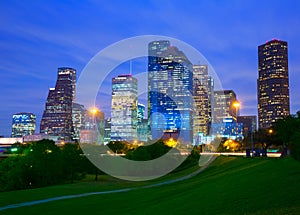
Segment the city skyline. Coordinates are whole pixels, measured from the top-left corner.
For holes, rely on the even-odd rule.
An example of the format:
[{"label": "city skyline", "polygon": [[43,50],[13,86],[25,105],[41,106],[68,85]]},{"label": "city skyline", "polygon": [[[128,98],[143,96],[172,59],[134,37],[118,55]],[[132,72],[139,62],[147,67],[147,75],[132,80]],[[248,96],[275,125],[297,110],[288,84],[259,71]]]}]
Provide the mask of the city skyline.
[{"label": "city skyline", "polygon": [[[296,94],[300,91],[299,80],[300,65],[297,61],[300,57],[298,49],[300,45],[298,39],[299,31],[297,27],[300,19],[298,12],[299,2],[285,2],[273,1],[267,2],[232,2],[228,3],[220,2],[212,2],[206,3],[192,2],[188,5],[182,5],[178,2],[168,3],[157,2],[129,3],[128,4],[120,2],[113,7],[105,3],[101,5],[92,2],[88,4],[74,3],[71,8],[68,4],[56,2],[42,4],[31,2],[22,3],[12,2],[1,2],[1,46],[0,76],[1,92],[0,99],[3,103],[0,112],[0,135],[9,136],[11,131],[11,118],[14,113],[23,112],[31,112],[37,115],[38,128],[47,95],[48,89],[54,85],[57,68],[65,66],[75,68],[79,74],[91,57],[107,46],[119,40],[132,36],[144,34],[159,34],[172,36],[191,44],[201,52],[213,66],[221,81],[224,89],[231,89],[236,92],[241,103],[241,115],[257,115],[256,81],[258,71],[257,46],[274,38],[289,42],[289,61],[291,108],[292,114],[300,109],[300,95]],[[195,13],[202,8],[206,8],[200,13]],[[140,20],[136,19],[136,12],[139,16]],[[71,12],[77,16],[69,16]],[[267,6],[268,12],[263,11]],[[32,11],[41,11],[36,14]],[[218,23],[221,18],[224,22]],[[107,16],[111,19],[103,19]],[[282,13],[277,13],[278,9]]]}]

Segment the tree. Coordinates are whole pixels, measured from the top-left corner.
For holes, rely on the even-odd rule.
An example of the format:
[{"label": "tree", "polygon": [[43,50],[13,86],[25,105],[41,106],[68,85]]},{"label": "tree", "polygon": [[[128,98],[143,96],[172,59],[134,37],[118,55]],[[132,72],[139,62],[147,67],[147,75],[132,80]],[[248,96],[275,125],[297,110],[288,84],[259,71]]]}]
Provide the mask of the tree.
[{"label": "tree", "polygon": [[25,152],[26,164],[30,167],[30,171],[32,174],[32,180],[31,185],[34,187],[44,186],[58,183],[64,180],[63,175],[62,161],[61,152],[59,148],[53,140],[44,139],[39,141],[32,143],[30,147]]},{"label": "tree", "polygon": [[285,118],[280,120],[276,123],[274,129],[275,127],[276,138],[282,142],[283,148],[282,155],[286,155],[287,150],[290,149],[291,151],[291,155],[295,158],[300,160],[299,156],[300,146],[300,134],[299,136],[300,130],[300,112],[298,111],[297,113],[298,117],[289,116]]},{"label": "tree", "polygon": [[152,160],[162,156],[168,152],[171,148],[164,143],[163,140],[160,140],[150,145],[144,146],[139,146],[136,150],[128,152],[125,157],[131,160],[141,161]]},{"label": "tree", "polygon": [[81,179],[84,175],[84,167],[83,165],[84,159],[82,155],[82,151],[78,143],[68,143],[63,146],[61,151],[62,155],[62,159],[63,163],[62,164],[64,177],[69,180],[73,183],[75,179]]},{"label": "tree", "polygon": [[291,139],[290,149],[291,151],[291,156],[295,158],[295,159],[300,161],[300,131],[296,131],[293,135]]}]

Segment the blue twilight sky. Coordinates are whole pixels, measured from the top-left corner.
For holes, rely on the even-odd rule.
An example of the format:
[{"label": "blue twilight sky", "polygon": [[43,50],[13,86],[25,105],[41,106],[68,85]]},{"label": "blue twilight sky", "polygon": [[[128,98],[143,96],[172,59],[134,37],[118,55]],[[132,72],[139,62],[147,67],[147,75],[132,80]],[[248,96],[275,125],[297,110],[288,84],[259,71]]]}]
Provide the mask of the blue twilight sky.
[{"label": "blue twilight sky", "polygon": [[139,35],[152,34],[163,35],[173,37],[188,43],[198,49],[209,61],[220,78],[225,89],[233,89],[242,103],[241,114],[257,114],[256,83],[257,73],[257,46],[275,38],[287,41],[289,46],[289,67],[290,77],[291,111],[293,113],[300,109],[300,1],[287,0],[279,1],[274,0],[268,1],[239,1],[198,1],[165,1],[161,0],[147,1],[43,1],[32,0],[19,1],[0,1],[0,135],[10,136],[12,114],[18,112],[32,112],[37,115],[38,127],[40,122],[49,88],[54,87],[57,74],[57,68],[65,66],[76,68],[79,74],[92,57],[102,49],[109,45],[122,39]]}]

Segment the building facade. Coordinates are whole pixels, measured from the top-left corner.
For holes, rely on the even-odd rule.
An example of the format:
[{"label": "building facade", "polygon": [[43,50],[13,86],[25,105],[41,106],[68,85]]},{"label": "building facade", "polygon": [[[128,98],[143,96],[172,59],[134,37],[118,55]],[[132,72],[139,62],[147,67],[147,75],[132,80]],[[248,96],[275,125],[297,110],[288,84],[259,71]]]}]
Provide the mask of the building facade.
[{"label": "building facade", "polygon": [[273,125],[277,120],[281,119],[290,114],[289,82],[288,65],[288,47],[287,42],[278,40],[272,40],[258,47],[258,76],[257,85],[258,107],[258,116],[259,128],[267,129]]},{"label": "building facade", "polygon": [[251,133],[256,131],[257,129],[257,116],[238,116],[237,118],[237,122],[242,124],[243,126],[243,133],[245,137],[249,136]]},{"label": "building facade", "polygon": [[213,123],[212,126],[213,133],[218,137],[221,137],[231,139],[242,139],[244,138],[243,129],[243,124],[236,121],[231,117],[227,118],[224,118],[222,123]]},{"label": "building facade", "polygon": [[109,143],[110,143],[111,139],[111,118],[107,118],[106,120],[105,118],[104,133],[104,143],[105,145]]},{"label": "building facade", "polygon": [[145,105],[138,103],[138,108],[137,121],[137,137],[138,141],[140,141],[147,142],[148,138],[148,119],[145,119]]},{"label": "building facade", "polygon": [[183,52],[178,49],[177,47],[171,46],[169,41],[161,40],[163,41],[154,41],[148,44],[148,115],[152,139],[157,139],[166,136],[172,136],[172,132],[175,137],[179,135],[181,139],[185,142],[191,143],[193,139],[193,118],[193,99],[192,95],[193,91],[193,70],[192,65]]},{"label": "building facade", "polygon": [[40,126],[40,133],[47,134],[51,136],[57,136],[59,140],[64,141],[72,141],[73,128],[72,121],[72,105],[75,101],[75,92],[76,74],[76,70],[71,68],[63,67],[58,69],[58,73],[55,88],[50,88],[42,118]]},{"label": "building facade", "polygon": [[72,116],[73,130],[72,139],[75,141],[79,141],[80,139],[80,130],[85,129],[86,120],[87,116],[87,111],[83,105],[77,103],[73,103],[72,110]]},{"label": "building facade", "polygon": [[84,120],[84,124],[79,131],[79,139],[81,143],[90,143],[99,145],[104,144],[104,136],[105,126],[104,113],[97,108],[95,108],[95,107],[85,111],[84,116],[85,116]]},{"label": "building facade", "polygon": [[198,132],[203,133],[206,137],[209,133],[209,131],[211,127],[212,118],[211,117],[211,112],[212,114],[211,107],[211,92],[210,87],[211,83],[209,83],[211,80],[208,75],[208,66],[206,65],[193,65],[193,87],[194,109],[194,114],[193,123],[194,135],[197,135]]},{"label": "building facade", "polygon": [[218,91],[214,91],[214,107],[213,122],[216,123],[222,123],[225,118],[233,118],[234,121],[236,121],[238,113],[239,113],[239,107],[235,106],[235,102],[238,102],[237,99],[235,92],[232,90],[220,90]]},{"label": "building facade", "polygon": [[11,137],[22,137],[27,135],[31,135],[35,133],[36,129],[36,115],[31,113],[17,113],[12,115],[12,132]]},{"label": "building facade", "polygon": [[137,99],[138,101],[137,84],[137,79],[129,75],[120,75],[112,79],[112,100],[111,109],[112,107],[111,116],[111,140],[114,141],[118,140],[119,141],[133,141],[137,140],[137,118],[138,106]]},{"label": "building facade", "polygon": [[138,103],[138,109],[137,116],[138,122],[141,122],[145,117],[145,105]]}]

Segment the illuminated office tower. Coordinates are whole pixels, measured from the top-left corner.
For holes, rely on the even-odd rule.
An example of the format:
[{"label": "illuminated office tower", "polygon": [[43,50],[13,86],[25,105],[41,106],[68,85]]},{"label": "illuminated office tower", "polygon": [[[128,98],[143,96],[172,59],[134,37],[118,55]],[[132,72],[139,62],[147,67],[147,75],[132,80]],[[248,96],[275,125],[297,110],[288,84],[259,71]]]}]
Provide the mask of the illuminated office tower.
[{"label": "illuminated office tower", "polygon": [[104,144],[106,144],[110,143],[111,139],[111,118],[107,118],[106,120],[105,118],[104,131]]},{"label": "illuminated office tower", "polygon": [[80,130],[84,129],[85,127],[86,119],[87,115],[87,111],[83,105],[77,103],[73,103],[72,110],[72,116],[73,130],[72,139],[75,141],[79,141],[80,137]]},{"label": "illuminated office tower", "polygon": [[35,133],[36,129],[36,115],[35,115],[31,113],[15,113],[17,114],[13,114],[12,125],[12,137],[22,137],[27,135],[31,135]]},{"label": "illuminated office tower", "polygon": [[290,115],[289,83],[288,66],[288,47],[287,42],[282,41],[278,40],[272,40],[258,47],[258,71],[259,73],[257,83],[258,109],[258,116],[259,128],[268,128],[272,126],[276,121]]},{"label": "illuminated office tower", "polygon": [[208,106],[210,119],[210,123],[211,125],[213,121],[214,109],[214,79],[210,76],[208,76],[208,96],[209,104],[208,102],[209,108]]},{"label": "illuminated office tower", "polygon": [[193,122],[192,118],[193,110],[193,99],[192,95],[193,87],[193,70],[192,65],[183,52],[178,49],[177,47],[171,46],[169,41],[161,40],[163,41],[154,41],[148,44],[148,115],[151,131],[152,139],[171,137],[173,136],[176,138],[179,134],[181,139],[185,142],[192,143],[193,131],[192,126]]},{"label": "illuminated office tower", "polygon": [[203,135],[208,135],[210,126],[211,124],[211,109],[210,111],[211,106],[210,102],[211,96],[209,95],[210,91],[209,86],[209,81],[211,81],[208,77],[208,66],[206,65],[193,65],[193,86],[194,108],[194,118],[193,123],[194,135],[197,135],[199,132],[205,134]]},{"label": "illuminated office tower", "polygon": [[144,105],[139,103],[138,106],[138,113],[137,117],[138,121],[137,126],[137,137],[138,141],[140,141],[147,142],[148,138],[148,119],[145,119],[145,107]]},{"label": "illuminated office tower", "polygon": [[239,107],[238,107],[234,105],[237,101],[236,95],[234,91],[232,90],[221,90],[217,91],[214,91],[214,109],[213,122],[216,123],[223,123],[224,118],[231,118],[235,121],[236,121],[239,111]]},{"label": "illuminated office tower", "polygon": [[[81,113],[84,115],[84,123],[83,127],[81,124],[81,128],[79,131],[80,142],[83,143],[90,143],[97,144],[99,145],[104,144],[105,126],[104,113],[97,108],[93,107]],[[74,126],[74,122],[73,120],[74,131],[76,128],[76,123]]]},{"label": "illuminated office tower", "polygon": [[76,70],[71,68],[61,67],[63,68],[58,68],[58,73],[55,88],[50,88],[40,126],[40,133],[44,133],[53,136],[57,136],[59,140],[64,141],[71,141],[72,139],[73,128],[72,123],[72,105],[75,101],[75,99]]},{"label": "illuminated office tower", "polygon": [[137,79],[129,75],[120,75],[112,79],[112,102],[111,109],[112,107],[111,116],[111,140],[114,141],[118,140],[123,141],[133,141],[137,140],[137,97],[138,99],[137,92]]},{"label": "illuminated office tower", "polygon": [[142,104],[138,103],[137,117],[138,121],[139,122],[143,121],[141,120],[145,118],[145,106]]}]

